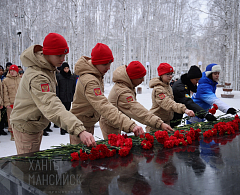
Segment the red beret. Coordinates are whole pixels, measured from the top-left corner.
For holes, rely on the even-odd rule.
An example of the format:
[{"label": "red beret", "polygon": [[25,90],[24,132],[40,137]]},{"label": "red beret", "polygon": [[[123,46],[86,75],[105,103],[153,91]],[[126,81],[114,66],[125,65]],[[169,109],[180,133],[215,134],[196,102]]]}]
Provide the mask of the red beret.
[{"label": "red beret", "polygon": [[65,39],[62,35],[55,33],[49,33],[45,38],[43,44],[43,54],[46,55],[60,55],[69,53],[69,48]]},{"label": "red beret", "polygon": [[126,71],[130,79],[136,79],[144,77],[146,74],[146,70],[144,66],[138,61],[133,61],[127,66]]},{"label": "red beret", "polygon": [[15,70],[18,74],[19,71],[18,66],[13,64],[13,65],[10,66],[9,71],[11,70]]},{"label": "red beret", "polygon": [[173,68],[170,64],[166,63],[161,63],[158,67],[157,69],[159,77],[160,76],[170,72],[174,72]]},{"label": "red beret", "polygon": [[112,53],[112,52],[108,46],[104,44],[100,43],[97,43],[95,47],[92,49],[91,56],[92,64],[95,65],[107,64],[113,62],[114,60]]}]

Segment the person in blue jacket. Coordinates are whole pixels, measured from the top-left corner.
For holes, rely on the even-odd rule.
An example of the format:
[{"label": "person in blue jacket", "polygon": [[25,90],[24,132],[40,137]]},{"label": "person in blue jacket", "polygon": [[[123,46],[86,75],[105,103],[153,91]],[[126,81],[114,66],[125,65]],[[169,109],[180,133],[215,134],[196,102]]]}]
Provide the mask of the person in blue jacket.
[{"label": "person in blue jacket", "polygon": [[[219,75],[221,71],[221,66],[217,64],[213,63],[211,64],[210,64],[206,67],[206,71],[202,73],[202,77],[199,81],[197,92],[193,94],[192,98],[195,103],[196,103],[205,110],[207,111],[215,104],[217,105],[219,110],[225,113],[230,114],[236,114],[236,110],[225,103],[218,98],[217,97],[215,93],[216,91],[216,85],[218,84],[219,76]],[[197,117],[193,117],[186,123],[200,122],[202,122],[206,119],[201,119]]]}]

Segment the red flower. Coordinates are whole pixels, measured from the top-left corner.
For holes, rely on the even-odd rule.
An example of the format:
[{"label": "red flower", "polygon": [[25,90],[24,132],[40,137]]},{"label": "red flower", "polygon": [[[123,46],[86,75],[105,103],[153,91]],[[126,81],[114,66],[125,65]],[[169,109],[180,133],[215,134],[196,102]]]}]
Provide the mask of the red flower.
[{"label": "red flower", "polygon": [[83,151],[80,155],[81,160],[83,161],[88,160],[88,154],[84,152]]},{"label": "red flower", "polygon": [[142,148],[145,149],[151,149],[153,146],[151,142],[147,140],[143,140],[141,143]]},{"label": "red flower", "polygon": [[216,109],[214,108],[210,109],[209,110],[209,114],[210,112],[213,116],[216,112]]},{"label": "red flower", "polygon": [[154,143],[154,137],[148,133],[146,133],[145,136],[148,141],[152,144]]},{"label": "red flower", "polygon": [[130,150],[131,149],[125,147],[119,150],[119,155],[122,157],[127,156],[129,154]]},{"label": "red flower", "polygon": [[218,106],[215,104],[213,104],[213,107],[217,110],[218,110]]},{"label": "red flower", "polygon": [[168,140],[164,142],[164,147],[167,148],[173,148],[174,146],[174,142],[175,144],[174,140]]},{"label": "red flower", "polygon": [[76,161],[74,160],[79,161],[79,156],[77,152],[73,152],[72,154],[71,152],[71,157],[72,157],[71,161]]},{"label": "red flower", "polygon": [[97,159],[95,155],[91,154],[88,155],[90,156],[88,156],[90,160],[94,160]]},{"label": "red flower", "polygon": [[187,142],[189,145],[192,144],[192,138],[189,136],[187,136]]}]

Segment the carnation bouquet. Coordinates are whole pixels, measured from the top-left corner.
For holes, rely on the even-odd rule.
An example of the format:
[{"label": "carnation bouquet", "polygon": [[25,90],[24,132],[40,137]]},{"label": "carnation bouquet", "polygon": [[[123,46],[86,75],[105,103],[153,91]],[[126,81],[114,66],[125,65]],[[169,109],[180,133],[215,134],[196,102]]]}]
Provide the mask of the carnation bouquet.
[{"label": "carnation bouquet", "polygon": [[195,140],[201,140],[199,139],[208,140],[217,136],[230,135],[238,134],[239,130],[240,120],[238,114],[234,117],[229,117],[221,118],[216,121],[196,123],[189,125],[185,125],[180,127],[176,127],[174,133],[169,133],[166,131],[158,130],[147,133],[138,137],[132,136],[127,136],[127,134],[120,135],[110,134],[107,140],[99,140],[96,147],[88,147],[82,144],[74,145],[69,144],[65,145],[61,144],[60,146],[51,146],[54,148],[46,150],[37,152],[30,156],[14,156],[10,159],[34,158],[35,159],[44,158],[64,160],[69,160],[74,162],[79,161],[92,161],[94,160],[112,157],[116,155],[123,157],[128,156],[131,152],[139,150],[140,151],[145,151],[152,150],[153,147],[159,147],[168,149],[171,148],[176,148],[176,150],[181,147],[192,145]]}]

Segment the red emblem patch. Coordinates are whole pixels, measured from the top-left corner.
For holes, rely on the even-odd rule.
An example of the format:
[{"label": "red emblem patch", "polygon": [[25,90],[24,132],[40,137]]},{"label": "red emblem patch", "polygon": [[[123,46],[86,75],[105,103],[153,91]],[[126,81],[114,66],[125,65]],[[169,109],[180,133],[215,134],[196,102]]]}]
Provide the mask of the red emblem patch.
[{"label": "red emblem patch", "polygon": [[101,89],[99,88],[95,88],[94,91],[95,95],[97,96],[102,95]]},{"label": "red emblem patch", "polygon": [[49,84],[41,84],[41,88],[42,92],[50,92],[50,89]]},{"label": "red emblem patch", "polygon": [[131,96],[130,96],[125,99],[129,102],[133,101],[133,97]]},{"label": "red emblem patch", "polygon": [[165,97],[166,96],[162,93],[160,94],[159,95],[160,99],[164,99]]}]

